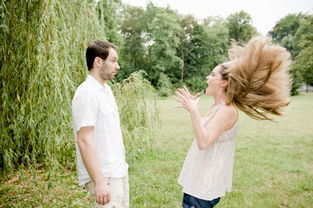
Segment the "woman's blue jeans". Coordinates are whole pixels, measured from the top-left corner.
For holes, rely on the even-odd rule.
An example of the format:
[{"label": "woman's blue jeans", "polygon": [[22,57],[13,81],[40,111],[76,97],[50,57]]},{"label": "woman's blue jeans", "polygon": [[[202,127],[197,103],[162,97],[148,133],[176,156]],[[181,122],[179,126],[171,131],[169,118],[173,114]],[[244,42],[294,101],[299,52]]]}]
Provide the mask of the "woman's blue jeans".
[{"label": "woman's blue jeans", "polygon": [[185,193],[184,193],[183,197],[183,201],[182,206],[184,208],[213,208],[220,200],[220,198],[217,198],[210,201],[200,199]]}]

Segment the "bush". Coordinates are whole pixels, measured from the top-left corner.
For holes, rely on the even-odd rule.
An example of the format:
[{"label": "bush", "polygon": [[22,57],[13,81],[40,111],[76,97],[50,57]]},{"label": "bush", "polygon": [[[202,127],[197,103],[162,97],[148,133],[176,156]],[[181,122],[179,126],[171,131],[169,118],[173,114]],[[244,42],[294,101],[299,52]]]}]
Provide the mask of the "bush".
[{"label": "bush", "polygon": [[131,74],[129,78],[125,79],[122,83],[117,83],[112,86],[119,108],[121,119],[121,123],[125,145],[127,150],[127,158],[131,160],[135,159],[139,154],[147,150],[151,150],[153,142],[154,142],[156,129],[159,127],[158,110],[156,106],[156,98],[157,98],[155,90],[150,83],[150,82],[144,79],[145,71],[138,71]]}]

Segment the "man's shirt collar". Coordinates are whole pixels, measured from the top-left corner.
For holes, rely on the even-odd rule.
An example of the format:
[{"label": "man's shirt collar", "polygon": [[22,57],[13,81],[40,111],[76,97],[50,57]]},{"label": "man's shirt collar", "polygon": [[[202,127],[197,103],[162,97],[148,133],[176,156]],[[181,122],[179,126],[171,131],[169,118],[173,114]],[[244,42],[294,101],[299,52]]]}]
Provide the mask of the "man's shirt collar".
[{"label": "man's shirt collar", "polygon": [[98,89],[106,89],[106,83],[103,84],[105,85],[101,85],[94,77],[89,74],[88,75],[86,80],[90,82]]}]

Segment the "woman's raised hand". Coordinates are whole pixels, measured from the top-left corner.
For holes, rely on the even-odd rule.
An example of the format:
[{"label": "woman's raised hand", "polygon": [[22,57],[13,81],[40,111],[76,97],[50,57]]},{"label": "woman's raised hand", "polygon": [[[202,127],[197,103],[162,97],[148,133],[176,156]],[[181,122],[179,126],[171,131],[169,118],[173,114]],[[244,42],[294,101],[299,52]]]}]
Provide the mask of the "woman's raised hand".
[{"label": "woman's raised hand", "polygon": [[200,93],[194,94],[196,95],[191,95],[191,94],[187,88],[185,87],[181,88],[178,88],[175,93],[176,93],[176,95],[175,97],[178,102],[182,104],[175,107],[182,108],[184,108],[185,109],[191,113],[196,111],[197,110],[197,106],[200,99]]}]

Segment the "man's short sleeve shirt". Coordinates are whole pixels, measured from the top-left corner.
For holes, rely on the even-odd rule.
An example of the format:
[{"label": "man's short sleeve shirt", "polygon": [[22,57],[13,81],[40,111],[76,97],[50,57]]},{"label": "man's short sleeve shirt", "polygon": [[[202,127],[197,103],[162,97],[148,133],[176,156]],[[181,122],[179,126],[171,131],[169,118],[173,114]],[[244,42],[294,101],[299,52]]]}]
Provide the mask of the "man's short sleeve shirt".
[{"label": "man's short sleeve shirt", "polygon": [[117,107],[113,93],[109,85],[105,84],[103,86],[89,74],[87,78],[77,89],[72,102],[72,108],[74,131],[76,147],[77,163],[79,184],[83,185],[91,180],[82,160],[79,148],[77,144],[77,133],[82,127],[91,126],[95,127],[92,139],[96,147],[97,157],[102,173],[104,177],[118,177],[116,178],[124,177],[127,173],[128,166],[125,160],[125,153],[120,124],[120,120]]}]

